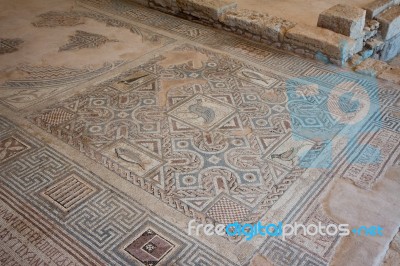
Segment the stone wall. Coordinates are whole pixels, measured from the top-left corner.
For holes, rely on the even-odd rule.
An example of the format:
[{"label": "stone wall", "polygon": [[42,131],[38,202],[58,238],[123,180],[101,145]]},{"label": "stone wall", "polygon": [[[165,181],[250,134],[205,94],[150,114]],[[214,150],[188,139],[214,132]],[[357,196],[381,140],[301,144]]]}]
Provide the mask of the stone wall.
[{"label": "stone wall", "polygon": [[286,50],[312,58],[321,59],[341,66],[357,54],[362,58],[374,57],[376,59],[387,60],[400,53],[400,0],[378,0],[371,3],[362,9],[344,5],[337,5],[320,14],[318,26],[311,26],[299,24],[264,13],[242,9],[238,9],[236,3],[230,0],[131,0],[136,2],[167,13],[182,17],[238,34],[242,35],[250,39],[268,44],[277,48]]},{"label": "stone wall", "polygon": [[376,0],[361,8],[352,7],[344,5],[337,5],[321,13],[319,17],[318,26],[329,29],[335,32],[343,34],[353,39],[356,43],[355,52],[364,59],[371,57],[375,59],[386,61],[391,59],[400,53],[400,0]]}]

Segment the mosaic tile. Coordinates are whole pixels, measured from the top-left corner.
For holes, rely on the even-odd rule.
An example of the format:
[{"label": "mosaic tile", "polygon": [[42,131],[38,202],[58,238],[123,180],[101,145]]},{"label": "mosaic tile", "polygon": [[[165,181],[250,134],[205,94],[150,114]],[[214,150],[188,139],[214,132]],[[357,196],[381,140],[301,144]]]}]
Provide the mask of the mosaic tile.
[{"label": "mosaic tile", "polygon": [[[160,218],[158,214],[152,212],[123,193],[119,192],[100,178],[38,140],[23,133],[17,126],[8,133],[8,137],[17,136],[31,147],[29,153],[16,154],[12,160],[2,162],[2,170],[0,174],[0,238],[1,244],[0,257],[3,263],[26,263],[30,262],[65,265],[71,264],[86,265],[186,265],[188,260],[197,259],[207,265],[238,265],[228,259],[224,259],[197,240],[193,239],[180,229]],[[30,253],[21,253],[22,246]],[[11,123],[0,116],[1,121]],[[193,257],[189,254],[198,253]],[[17,261],[15,254],[19,254]]]},{"label": "mosaic tile", "polygon": [[[163,66],[163,58],[155,59],[149,62],[89,89],[90,92],[74,97],[31,116],[30,119],[40,127],[48,129],[54,134],[99,162],[113,170],[134,184],[145,184],[145,190],[155,195],[162,193],[165,201],[174,201],[178,209],[193,217],[206,215],[210,218],[221,221],[228,213],[214,201],[223,191],[232,208],[242,213],[237,217],[233,216],[227,220],[237,218],[248,219],[251,213],[259,215],[265,212],[273,203],[266,199],[273,189],[279,187],[281,196],[298,174],[291,171],[297,167],[297,154],[311,149],[315,143],[309,139],[298,143],[289,139],[290,128],[282,126],[284,116],[290,124],[288,115],[274,114],[271,108],[278,109],[279,113],[288,113],[287,109],[273,100],[269,101],[269,95],[274,95],[273,88],[267,97],[264,86],[271,86],[280,80],[276,75],[270,78],[268,73],[250,67],[239,61],[228,59],[218,54],[189,45],[184,45],[171,51],[171,53],[188,53],[206,55],[208,59],[201,68],[196,68],[190,63]],[[276,143],[275,150],[269,145],[265,151],[255,139],[261,135],[268,135],[268,131],[278,133],[280,143]],[[164,95],[160,84],[185,78],[208,81],[185,85],[170,90]],[[255,131],[244,139],[242,145],[230,143],[229,131],[242,131],[247,127]],[[256,206],[242,199],[247,193],[259,194],[255,202],[261,203]],[[251,82],[251,87],[238,89],[236,84],[241,81]],[[251,95],[249,103],[243,101],[241,95],[246,91]],[[218,82],[224,85],[214,89],[213,82]],[[150,146],[143,147],[144,141],[155,143]],[[272,168],[271,164],[279,164],[282,169]],[[255,132],[261,128],[266,131],[262,133]],[[203,197],[202,203],[195,199]],[[166,105],[161,104],[166,96]],[[291,151],[290,157],[285,155]]]}]

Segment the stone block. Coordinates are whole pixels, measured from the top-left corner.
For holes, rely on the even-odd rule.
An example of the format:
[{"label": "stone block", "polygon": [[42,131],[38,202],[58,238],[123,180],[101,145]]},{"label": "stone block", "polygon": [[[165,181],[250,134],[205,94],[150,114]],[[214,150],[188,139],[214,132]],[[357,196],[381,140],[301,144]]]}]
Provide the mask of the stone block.
[{"label": "stone block", "polygon": [[269,16],[264,13],[259,13],[255,11],[243,9],[237,9],[239,10],[230,11],[226,12],[223,16],[220,17],[220,22],[231,27],[235,27],[243,31],[247,31],[253,34],[261,35],[263,21]]},{"label": "stone block", "polygon": [[380,26],[382,36],[384,40],[388,40],[400,33],[400,6],[395,6],[385,11],[378,16],[377,19],[380,23],[381,27]]},{"label": "stone block", "polygon": [[368,28],[369,26],[371,30],[375,30],[379,28],[379,22],[376,20],[375,20],[371,19],[373,20],[368,20],[367,24],[368,26]]},{"label": "stone block", "polygon": [[375,51],[381,51],[385,43],[378,37],[377,38],[373,38],[367,41],[366,42],[366,48],[367,48],[371,49]]},{"label": "stone block", "polygon": [[326,29],[310,26],[302,24],[298,24],[287,31],[284,41],[287,43],[308,49],[316,53],[320,52],[326,55],[331,58],[337,59],[344,63],[349,58],[353,55],[355,47],[355,41],[348,37],[331,31]]},{"label": "stone block", "polygon": [[376,36],[378,32],[379,31],[375,29],[376,30],[365,31],[365,30],[363,31],[364,39],[363,37],[364,41],[365,41],[370,39]]},{"label": "stone block", "polygon": [[384,62],[370,58],[368,58],[365,60],[354,69],[356,71],[355,72],[366,75],[374,77],[378,76],[381,73],[388,68],[388,64]]},{"label": "stone block", "polygon": [[[296,23],[277,17],[271,16],[269,20],[266,20],[264,25],[263,27],[262,36],[269,38],[270,38],[274,41],[283,41],[284,37],[284,36],[289,29],[293,28],[296,24]],[[277,40],[271,36],[276,36],[277,33],[278,35],[278,40]]]},{"label": "stone block", "polygon": [[229,11],[220,17],[220,22],[231,27],[235,27],[243,31],[249,32],[255,35],[259,35],[260,37],[274,41],[282,41],[285,33],[290,28],[294,27],[295,23],[276,17],[268,15],[269,14],[243,9],[233,11]]},{"label": "stone block", "polygon": [[321,13],[318,20],[318,26],[324,28],[329,29],[337,33],[354,38],[358,38],[361,34],[363,30],[365,23],[365,17],[366,11],[359,8],[346,5],[338,4]]},{"label": "stone block", "polygon": [[194,16],[202,19],[206,19],[210,20],[217,21],[222,14],[232,9],[236,9],[237,4],[233,1],[225,0],[176,0],[178,8],[184,13],[190,14]]},{"label": "stone block", "polygon": [[362,36],[354,40],[355,42],[355,44],[353,53],[357,53],[363,50],[364,44],[364,37]]},{"label": "stone block", "polygon": [[391,59],[400,54],[400,34],[398,34],[391,39],[386,41],[381,51],[380,52],[380,59],[386,61]]},{"label": "stone block", "polygon": [[366,11],[366,17],[367,19],[371,19],[375,17],[384,11],[393,6],[400,3],[400,0],[377,0],[368,4],[363,7]]}]

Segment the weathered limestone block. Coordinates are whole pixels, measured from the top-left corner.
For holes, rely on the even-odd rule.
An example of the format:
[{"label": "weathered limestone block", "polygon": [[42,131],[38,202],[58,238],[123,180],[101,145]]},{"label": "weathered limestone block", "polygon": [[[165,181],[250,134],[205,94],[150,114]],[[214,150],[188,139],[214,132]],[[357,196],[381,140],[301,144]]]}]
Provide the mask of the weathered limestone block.
[{"label": "weathered limestone block", "polygon": [[285,36],[285,42],[297,46],[306,48],[316,53],[320,52],[332,58],[339,60],[344,63],[354,53],[355,45],[355,41],[348,37],[331,31],[326,29],[310,26],[302,24],[298,24],[292,28],[288,30]]},{"label": "weathered limestone block", "polygon": [[356,38],[360,37],[364,27],[365,23],[365,17],[366,11],[359,8],[346,5],[338,4],[321,13],[318,20],[318,26],[324,28],[329,29],[333,31],[349,37]]},{"label": "weathered limestone block", "polygon": [[367,48],[371,49],[375,51],[381,51],[385,43],[378,37],[375,38],[373,38],[367,41],[366,42],[366,48]]},{"label": "weathered limestone block", "polygon": [[[261,34],[265,37],[273,39],[275,41],[283,41],[285,33],[291,28],[293,28],[296,24],[278,17],[275,17],[271,16],[270,19],[265,21],[264,28]],[[276,40],[276,39],[272,37],[277,35],[275,34],[278,34],[278,40]]]},{"label": "weathered limestone block", "polygon": [[295,23],[276,17],[268,15],[269,14],[243,9],[239,9],[241,10],[229,11],[222,16],[221,16],[220,20],[223,24],[240,29],[242,31],[246,31],[259,36],[262,38],[269,39],[273,41],[282,41],[285,33],[290,28],[294,27]]},{"label": "weathered limestone block", "polygon": [[269,16],[264,13],[257,13],[259,12],[243,9],[238,9],[240,10],[230,11],[226,12],[220,19],[220,22],[231,27],[237,28],[243,31],[244,30],[257,35],[261,35],[263,21]]},{"label": "weathered limestone block", "polygon": [[210,20],[217,21],[221,15],[231,9],[235,9],[237,5],[234,1],[224,0],[176,0],[178,8],[183,12],[198,17],[202,19],[206,19]]},{"label": "weathered limestone block", "polygon": [[367,19],[371,19],[375,17],[387,9],[395,5],[400,3],[400,0],[377,0],[368,4],[363,7],[366,11],[366,17]]},{"label": "weathered limestone block", "polygon": [[374,29],[376,30],[365,31],[364,29],[363,35],[364,37],[363,36],[364,41],[368,40],[376,36],[378,32],[378,30]]},{"label": "weathered limestone block", "polygon": [[353,53],[357,53],[363,50],[364,44],[364,36],[362,36],[354,40],[355,42],[354,50]]},{"label": "weathered limestone block", "polygon": [[366,75],[376,77],[389,67],[387,63],[377,60],[370,58],[368,58],[365,60],[354,69],[356,71],[355,72]]},{"label": "weathered limestone block", "polygon": [[377,18],[377,19],[380,23],[381,27],[381,32],[384,39],[384,40],[388,40],[390,39],[399,33],[400,33],[400,6],[395,6],[380,14]]},{"label": "weathered limestone block", "polygon": [[385,42],[381,51],[380,52],[380,59],[386,61],[391,59],[398,55],[400,52],[400,33],[398,34],[389,40],[385,41]]}]

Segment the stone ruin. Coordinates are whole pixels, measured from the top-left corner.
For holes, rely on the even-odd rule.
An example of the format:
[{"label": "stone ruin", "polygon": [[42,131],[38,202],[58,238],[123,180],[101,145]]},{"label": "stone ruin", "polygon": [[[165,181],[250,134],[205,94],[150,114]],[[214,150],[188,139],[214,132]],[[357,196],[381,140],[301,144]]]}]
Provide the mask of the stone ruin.
[{"label": "stone ruin", "polygon": [[250,39],[312,58],[342,66],[351,60],[354,67],[367,59],[387,61],[393,58],[400,53],[400,0],[376,0],[361,8],[345,5],[336,5],[320,13],[317,26],[311,26],[292,22],[282,18],[255,11],[237,8],[237,4],[231,0],[132,0],[138,3],[164,12],[192,20],[244,36]]}]

